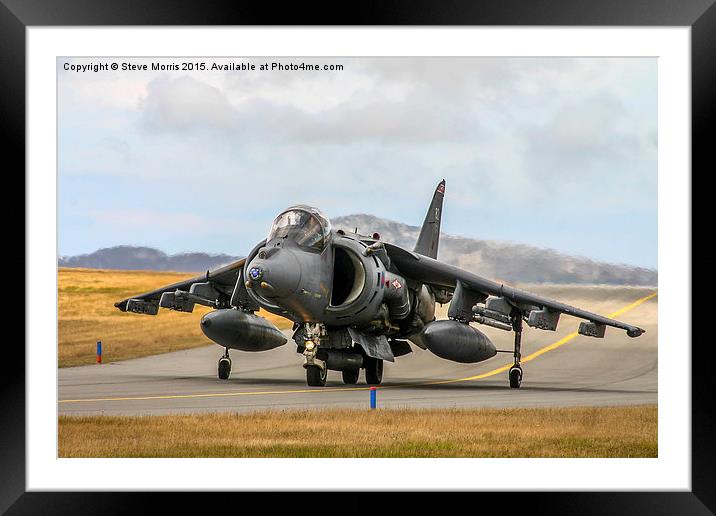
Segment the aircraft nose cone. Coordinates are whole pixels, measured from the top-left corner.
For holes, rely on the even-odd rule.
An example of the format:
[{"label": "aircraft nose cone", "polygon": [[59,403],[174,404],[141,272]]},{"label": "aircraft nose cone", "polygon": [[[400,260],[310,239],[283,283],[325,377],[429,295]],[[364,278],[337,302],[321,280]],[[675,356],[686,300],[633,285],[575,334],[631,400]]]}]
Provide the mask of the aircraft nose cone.
[{"label": "aircraft nose cone", "polygon": [[257,257],[249,264],[247,278],[251,283],[251,287],[258,293],[267,298],[288,296],[297,290],[301,277],[300,264],[292,250],[282,249],[272,253],[264,253],[265,258]]}]

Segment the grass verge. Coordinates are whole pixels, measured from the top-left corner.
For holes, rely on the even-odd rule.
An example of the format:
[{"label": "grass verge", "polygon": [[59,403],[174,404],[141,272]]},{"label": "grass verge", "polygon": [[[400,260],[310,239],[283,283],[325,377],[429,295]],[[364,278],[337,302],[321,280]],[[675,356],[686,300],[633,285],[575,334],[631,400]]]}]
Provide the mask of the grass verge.
[{"label": "grass verge", "polygon": [[279,457],[284,458],[331,457],[657,457],[657,406],[627,407],[525,408],[499,409],[439,409],[353,410],[343,409],[205,414],[160,416],[59,416],[59,457]]},{"label": "grass verge", "polygon": [[[103,346],[103,360],[107,362],[151,355],[206,345],[212,342],[201,333],[199,322],[201,316],[210,309],[197,305],[193,313],[182,313],[161,309],[156,317],[130,313],[123,313],[113,306],[116,301],[175,282],[192,277],[191,273],[144,271],[127,271],[60,268],[58,272],[58,367],[64,367],[95,363],[96,357],[96,341],[101,339]],[[266,313],[260,313],[282,329],[290,327],[291,323],[286,319]]]}]

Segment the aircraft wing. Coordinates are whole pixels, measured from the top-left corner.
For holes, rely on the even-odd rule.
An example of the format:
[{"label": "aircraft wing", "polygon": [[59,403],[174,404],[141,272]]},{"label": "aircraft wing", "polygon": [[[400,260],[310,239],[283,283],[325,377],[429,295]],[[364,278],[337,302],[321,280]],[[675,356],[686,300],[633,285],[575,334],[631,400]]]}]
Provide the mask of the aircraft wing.
[{"label": "aircraft wing", "polygon": [[[459,268],[407,250],[392,244],[385,244],[386,250],[392,262],[406,278],[429,285],[435,289],[454,292],[459,288],[466,289],[477,303],[486,303],[486,308],[490,309],[488,296],[504,299],[509,306],[520,310],[530,326],[551,330],[556,329],[559,314],[566,314],[590,321],[579,326],[581,334],[603,338],[605,325],[625,330],[630,337],[636,337],[644,333],[644,329],[593,313],[550,299],[486,279]],[[492,306],[501,306],[499,300]],[[493,311],[488,310],[488,317]]]},{"label": "aircraft wing", "polygon": [[172,284],[119,301],[115,305],[119,310],[151,315],[156,315],[160,306],[180,311],[191,312],[195,303],[215,307],[224,307],[228,306],[246,259],[242,259],[213,270],[208,270],[205,274]]}]

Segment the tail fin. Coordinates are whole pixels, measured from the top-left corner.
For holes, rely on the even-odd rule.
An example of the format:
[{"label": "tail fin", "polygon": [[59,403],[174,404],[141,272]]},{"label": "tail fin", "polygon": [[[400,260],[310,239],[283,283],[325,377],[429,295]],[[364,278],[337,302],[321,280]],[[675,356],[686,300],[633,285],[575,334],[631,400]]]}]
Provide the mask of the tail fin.
[{"label": "tail fin", "polygon": [[414,251],[419,254],[433,258],[437,258],[440,230],[440,225],[445,187],[445,180],[443,179],[438,185],[433,196],[432,200],[421,229]]}]

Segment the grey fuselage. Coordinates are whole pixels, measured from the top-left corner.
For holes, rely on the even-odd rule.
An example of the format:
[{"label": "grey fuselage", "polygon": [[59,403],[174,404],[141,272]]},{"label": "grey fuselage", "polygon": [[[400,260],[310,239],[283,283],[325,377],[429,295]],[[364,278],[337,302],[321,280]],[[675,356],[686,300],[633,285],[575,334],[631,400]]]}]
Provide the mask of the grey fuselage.
[{"label": "grey fuselage", "polygon": [[[373,334],[406,337],[421,330],[425,323],[434,320],[435,300],[429,289],[420,283],[409,282],[390,268],[390,261],[379,240],[358,234],[332,230],[328,243],[323,250],[309,249],[299,246],[290,238],[275,238],[258,245],[247,258],[243,280],[248,298],[266,310],[289,319],[299,324],[315,322],[324,324],[328,327],[352,327],[366,330]],[[255,278],[251,278],[251,271],[260,271]]]}]

